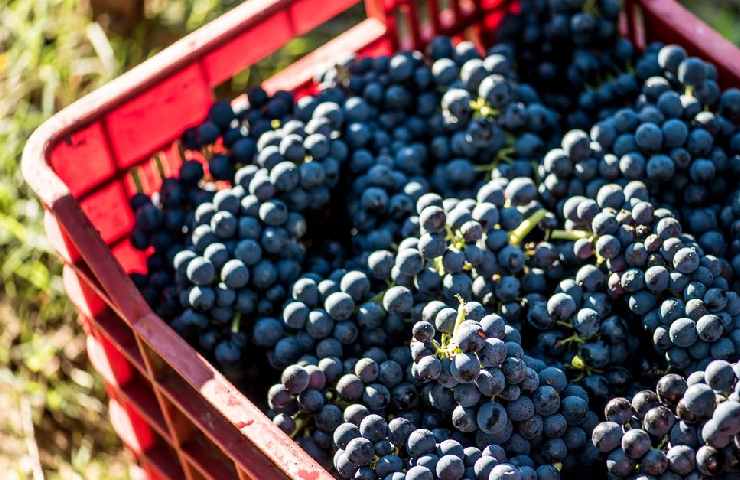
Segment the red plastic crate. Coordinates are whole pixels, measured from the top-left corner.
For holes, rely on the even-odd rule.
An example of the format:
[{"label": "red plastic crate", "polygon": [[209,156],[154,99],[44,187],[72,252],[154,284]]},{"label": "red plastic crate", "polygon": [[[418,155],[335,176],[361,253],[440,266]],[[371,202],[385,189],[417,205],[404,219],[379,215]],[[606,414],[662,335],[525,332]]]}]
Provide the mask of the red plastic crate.
[{"label": "red plastic crate", "polygon": [[[147,194],[157,189],[161,180],[158,168],[174,173],[181,162],[176,142],[183,130],[204,120],[213,97],[213,88],[280,48],[292,38],[303,35],[359,2],[355,0],[251,0],[188,36],[151,59],[55,115],[34,133],[25,148],[22,167],[24,176],[46,208],[45,225],[51,243],[65,263],[63,282],[87,332],[90,361],[107,383],[111,421],[126,445],[135,453],[146,477],[154,479],[331,479],[329,474],[268,420],[263,413],[152,312],[126,274],[145,270],[145,254],[134,249],[127,240],[134,221],[127,198],[135,191],[131,173],[135,169]],[[366,54],[388,53],[401,48],[421,48],[434,34],[445,34],[486,44],[505,14],[519,11],[517,0],[448,0],[443,4],[438,0],[364,0],[367,18],[264,83],[266,89],[310,90],[312,77],[322,65],[353,53]],[[619,27],[641,47],[649,40],[676,42],[717,65],[722,86],[740,83],[740,51],[672,0],[627,0]]]}]

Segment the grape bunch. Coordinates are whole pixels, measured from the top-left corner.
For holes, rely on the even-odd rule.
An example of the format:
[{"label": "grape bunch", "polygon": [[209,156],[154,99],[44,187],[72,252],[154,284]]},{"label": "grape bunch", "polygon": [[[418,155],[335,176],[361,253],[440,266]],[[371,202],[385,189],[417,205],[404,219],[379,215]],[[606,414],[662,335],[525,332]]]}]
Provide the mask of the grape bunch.
[{"label": "grape bunch", "polygon": [[433,124],[439,101],[438,87],[431,70],[419,52],[400,52],[390,56],[355,59],[325,80],[340,99],[344,120],[340,134],[348,146],[347,172],[339,189],[347,200],[338,213],[349,227],[356,230],[351,240],[353,254],[386,248],[401,240],[413,230],[413,226],[408,219],[419,196],[429,191],[429,183],[423,174],[431,165],[428,143],[429,132],[434,130]]},{"label": "grape bunch", "polygon": [[280,91],[271,97],[258,86],[247,91],[247,106],[236,110],[227,102],[219,101],[212,106],[207,121],[183,134],[182,144],[188,151],[203,152],[208,161],[209,175],[214,180],[232,182],[243,186],[248,193],[262,199],[277,198],[286,203],[292,211],[316,210],[326,206],[329,201],[329,189],[334,187],[338,181],[340,166],[347,158],[348,147],[336,133],[344,123],[344,111],[334,100],[338,96],[327,90],[296,104],[288,92]]},{"label": "grape bunch", "polygon": [[269,349],[267,358],[275,368],[282,369],[295,362],[305,355],[314,355],[320,358],[328,356],[343,358],[348,354],[358,354],[358,348],[380,347],[398,344],[404,330],[403,319],[384,308],[380,301],[383,292],[375,293],[368,277],[361,271],[336,270],[326,279],[314,274],[305,274],[291,285],[289,298],[285,301],[280,317],[267,316],[259,318],[254,322],[252,335],[255,345]]},{"label": "grape bunch", "polygon": [[621,397],[610,400],[605,407],[605,421],[598,424],[593,432],[592,441],[604,457],[609,474],[616,478],[702,479],[707,478],[736,478],[740,471],[740,395],[739,386],[740,370],[737,365],[723,360],[714,360],[702,371],[698,371],[685,378],[673,373],[665,375],[658,381],[654,390],[643,390],[635,393],[631,400]]},{"label": "grape bunch", "polygon": [[418,302],[437,300],[456,306],[456,296],[460,295],[465,301],[473,300],[488,308],[495,308],[511,322],[517,322],[520,310],[517,302],[520,283],[518,276],[524,273],[525,255],[520,243],[542,223],[547,223],[548,215],[533,201],[537,191],[530,179],[518,178],[511,181],[496,179],[484,185],[477,191],[476,200],[470,199],[443,198],[433,193],[422,195],[415,206],[419,216],[411,217],[416,225],[415,231],[398,245],[396,252],[383,249],[368,253],[366,262],[370,277],[391,282],[396,286],[408,289],[423,310],[424,306]]},{"label": "grape bunch", "polygon": [[286,91],[279,91],[270,96],[260,87],[253,87],[247,93],[248,104],[236,107],[229,102],[221,100],[216,102],[211,106],[207,118],[203,123],[184,132],[181,139],[182,150],[204,156],[207,161],[209,174],[213,179],[232,181],[236,170],[241,166],[252,162],[257,150],[257,142],[262,134],[273,129],[275,123],[279,124],[301,114],[300,107],[296,106],[291,93]]},{"label": "grape bunch", "polygon": [[732,181],[740,175],[740,89],[719,87],[718,69],[676,45],[650,44],[641,52],[617,34],[618,0],[523,0],[521,13],[507,18],[493,45],[484,52],[471,42],[435,36],[424,50],[346,59],[318,75],[316,92],[294,100],[291,93],[250,88],[242,101],[214,103],[204,122],[181,135],[179,172],[169,178],[160,162],[161,187],[151,195],[136,193],[130,202],[136,220],[129,243],[147,256],[146,273],[132,273],[132,279],[154,311],[237,386],[259,399],[274,424],[339,478],[358,480],[549,480],[574,477],[647,479],[739,478],[738,365],[740,354],[740,192]]},{"label": "grape bunch", "polygon": [[257,314],[270,314],[279,308],[286,296],[288,287],[300,274],[305,247],[299,242],[307,227],[301,214],[289,211],[286,205],[279,200],[271,199],[261,202],[246,193],[241,185],[216,191],[211,200],[199,204],[193,215],[184,244],[175,247],[176,251],[170,260],[173,271],[174,297],[179,303],[180,313],[172,318],[171,326],[189,340],[197,342],[210,354],[213,347],[216,362],[223,366],[242,361],[232,341],[227,349],[221,348],[219,340],[240,331],[239,324],[242,317]]},{"label": "grape bunch", "polygon": [[160,190],[150,197],[142,193],[134,194],[130,200],[130,204],[135,216],[135,225],[130,237],[131,244],[136,250],[146,251],[151,249],[152,253],[147,257],[147,275],[134,273],[132,279],[150,305],[153,305],[158,315],[164,318],[172,318],[182,311],[177,290],[174,286],[175,273],[172,264],[173,258],[186,243],[187,234],[192,228],[192,217],[195,206],[211,200],[215,192],[198,185],[204,174],[202,165],[195,161],[186,161],[180,166],[178,177],[164,177]]},{"label": "grape bunch", "polygon": [[731,287],[735,291],[740,291],[738,283],[740,279],[740,191],[736,191],[729,195],[725,202],[710,205],[705,207],[686,209],[683,216],[684,223],[689,231],[697,237],[697,241],[706,252],[719,258],[722,263],[723,276],[732,279]]},{"label": "grape bunch", "polygon": [[740,107],[740,92],[734,87],[721,92],[716,80],[718,74],[714,66],[695,57],[688,57],[682,47],[674,45],[663,46],[655,45],[644,54],[642,60],[653,65],[651,75],[647,77],[636,100],[613,112],[605,111],[604,117],[590,127],[590,135],[582,130],[572,130],[563,136],[561,148],[548,151],[540,168],[541,179],[540,191],[548,205],[554,205],[566,197],[582,194],[592,199],[599,187],[605,183],[617,182],[623,184],[633,180],[644,181],[654,202],[674,209],[679,206],[702,207],[725,198],[735,187],[728,179],[736,177],[740,171],[738,124],[737,111]]},{"label": "grape bunch", "polygon": [[332,449],[332,436],[341,423],[372,414],[376,417],[384,418],[390,415],[413,411],[418,405],[419,394],[414,384],[409,382],[406,373],[410,360],[407,349],[394,348],[387,352],[377,346],[364,352],[360,358],[354,357],[325,355],[320,358],[312,355],[305,355],[297,362],[282,370],[280,381],[269,389],[267,397],[273,422],[288,434],[307,443],[325,460]]},{"label": "grape bunch", "polygon": [[569,451],[577,452],[586,446],[586,439],[597,417],[589,408],[589,398],[584,389],[568,383],[565,373],[556,367],[547,367],[541,362],[527,356],[520,344],[519,332],[508,327],[500,316],[494,314],[484,315],[484,309],[461,302],[455,315],[447,306],[440,310],[435,317],[436,327],[423,319],[413,326],[411,348],[413,363],[411,372],[416,381],[424,385],[422,391],[430,406],[450,416],[453,427],[464,433],[475,433],[477,444],[493,443],[501,446],[509,456],[530,455],[536,465],[555,465],[565,461]]},{"label": "grape bunch", "polygon": [[[551,137],[556,130],[555,114],[539,103],[536,91],[525,85],[516,85],[500,74],[511,75],[510,63],[503,54],[494,53],[483,59],[470,42],[462,42],[454,46],[449,38],[437,37],[428,48],[430,65],[425,64],[420,53],[401,53],[375,59],[357,59],[348,66],[347,95],[344,105],[345,116],[355,119],[346,126],[343,133],[349,147],[349,184],[348,224],[358,232],[352,239],[356,251],[363,252],[388,248],[414,233],[414,206],[421,196],[433,189],[444,197],[473,198],[487,171],[504,172],[507,178],[523,175],[531,176],[532,163],[546,144],[541,135]],[[488,99],[478,97],[479,83]],[[471,101],[475,106],[477,120],[473,120]],[[498,161],[492,161],[490,155],[498,155]],[[512,165],[497,165],[504,160]],[[439,90],[448,91],[440,98]],[[491,101],[502,111],[493,109]],[[387,88],[387,95],[381,94],[383,88]],[[461,80],[464,85],[454,87]],[[463,96],[455,99],[455,92]],[[431,177],[424,174],[432,170]]]},{"label": "grape bunch", "polygon": [[574,255],[580,258],[593,258],[601,267],[612,302],[624,304],[628,312],[642,321],[643,326],[651,335],[656,348],[664,353],[671,367],[684,371],[703,368],[712,359],[728,359],[737,354],[732,339],[735,328],[734,318],[740,313],[740,296],[729,289],[729,281],[722,276],[721,262],[714,256],[705,254],[694,238],[684,234],[680,223],[669,210],[655,207],[650,201],[644,183],[633,180],[623,188],[616,184],[606,184],[597,191],[595,200],[578,196],[570,197],[563,206],[569,230],[553,231],[553,237],[578,238],[573,244]]},{"label": "grape bunch", "polygon": [[484,59],[476,53],[463,63],[453,61],[445,52],[452,51],[452,45],[439,40],[430,45],[433,60],[432,69],[436,77],[450,87],[441,98],[443,130],[431,139],[431,154],[439,161],[432,174],[432,185],[441,195],[472,199],[486,172],[510,178],[521,176],[532,177],[532,165],[545,149],[557,131],[557,115],[542,104],[537,92],[530,86],[516,82],[512,64],[512,53],[502,45],[493,46]]},{"label": "grape bunch", "polygon": [[527,325],[533,327],[536,336],[531,352],[536,356],[570,371],[574,379],[585,387],[590,395],[605,401],[614,392],[624,391],[633,380],[631,374],[633,362],[632,357],[639,349],[640,342],[622,313],[612,312],[610,299],[606,289],[606,276],[599,268],[591,264],[585,264],[577,270],[575,277],[561,279],[550,298],[542,296],[529,300],[527,308]]},{"label": "grape bunch", "polygon": [[598,118],[598,112],[633,98],[643,69],[639,63],[635,64],[635,49],[629,41],[618,36],[618,18],[622,2],[618,0],[524,0],[521,5],[521,14],[507,17],[496,37],[514,53],[513,60],[517,66],[521,78],[527,78],[536,90],[542,93],[544,104],[562,113],[570,128],[584,128]]},{"label": "grape bunch", "polygon": [[560,478],[558,469],[550,465],[536,467],[527,456],[507,458],[505,451],[499,445],[493,444],[480,448],[473,446],[466,447],[443,430],[416,428],[412,422],[403,417],[394,418],[388,422],[380,416],[372,414],[352,417],[336,429],[333,438],[337,451],[333,458],[333,465],[341,478],[352,479],[417,480],[437,479],[442,480],[481,479],[501,480],[513,478],[532,478],[542,480],[551,480]]}]

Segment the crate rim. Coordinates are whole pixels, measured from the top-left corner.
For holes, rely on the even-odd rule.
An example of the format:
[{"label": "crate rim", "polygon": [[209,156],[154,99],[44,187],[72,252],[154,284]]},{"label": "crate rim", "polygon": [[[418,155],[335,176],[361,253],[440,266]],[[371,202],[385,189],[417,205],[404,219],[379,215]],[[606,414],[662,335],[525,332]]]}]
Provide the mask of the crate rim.
[{"label": "crate rim", "polygon": [[[250,26],[257,24],[262,18],[290,4],[293,0],[247,0],[221,16],[181,38],[160,52],[67,106],[46,120],[31,134],[22,153],[21,168],[24,178],[45,206],[52,206],[58,200],[70,193],[63,181],[49,168],[47,160],[50,149],[66,136],[90,123],[104,113],[151,86],[168,75],[192,63],[206,53],[227,42],[231,38]],[[698,48],[703,56],[712,59],[722,69],[740,77],[740,49],[701,20],[675,0],[624,0],[624,8],[628,9],[638,5],[652,15],[659,18],[683,39]],[[368,20],[384,18],[382,0],[372,0],[368,2]]]},{"label": "crate rim", "polygon": [[[261,420],[267,420],[266,416],[191,347],[173,332],[168,336],[166,323],[150,309],[87,217],[63,180],[54,172],[49,163],[51,150],[66,137],[98,120],[105,114],[179,70],[196,63],[199,58],[229,41],[233,37],[273,13],[290,4],[293,0],[248,0],[170,45],[162,51],[66,107],[42,123],[30,136],[22,153],[21,170],[24,178],[46,209],[55,216],[74,244],[86,247],[79,252],[118,311],[126,314],[124,318],[137,334],[149,340],[165,335],[182,344],[189,361],[194,361],[200,373],[210,373],[216,390],[229,393],[228,400],[205,392],[204,397],[228,420],[232,421],[226,412],[234,409],[232,393],[246,411]],[[640,7],[699,51],[701,55],[714,61],[720,69],[720,74],[728,72],[740,79],[740,50],[674,0],[625,0],[625,9]],[[274,450],[266,450],[264,442],[254,443],[252,435],[241,433],[286,475],[314,480],[333,478],[293,442],[281,432],[268,432],[282,441],[269,442]],[[382,0],[367,0],[368,22],[382,23],[387,8]],[[163,357],[194,388],[192,370],[187,374],[175,367],[177,363],[163,353]],[[311,471],[303,475],[283,462],[290,457]]]},{"label": "crate rim", "polygon": [[102,114],[140,93],[176,71],[194,63],[205,54],[228,42],[233,36],[258,23],[264,17],[292,3],[292,0],[248,0],[176,41],[158,53],[60,110],[37,127],[27,141],[21,158],[22,174],[45,205],[50,205],[69,192],[65,184],[50,170],[51,177],[44,170],[49,170],[47,162],[49,150],[66,136],[91,123]]}]

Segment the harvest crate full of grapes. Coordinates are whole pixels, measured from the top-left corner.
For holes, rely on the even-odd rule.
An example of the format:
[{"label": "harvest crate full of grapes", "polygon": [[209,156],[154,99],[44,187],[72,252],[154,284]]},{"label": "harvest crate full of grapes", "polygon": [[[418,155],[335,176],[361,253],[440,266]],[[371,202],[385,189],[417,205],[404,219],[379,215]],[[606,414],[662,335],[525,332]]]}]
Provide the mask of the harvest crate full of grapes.
[{"label": "harvest crate full of grapes", "polygon": [[52,118],[33,135],[23,155],[23,174],[45,206],[47,234],[64,262],[64,283],[87,331],[89,358],[108,384],[112,424],[151,478],[447,480],[661,479],[740,479],[740,88],[740,51],[671,0],[366,1],[366,19],[237,99],[214,99],[213,88],[357,3],[346,0],[250,0]]}]

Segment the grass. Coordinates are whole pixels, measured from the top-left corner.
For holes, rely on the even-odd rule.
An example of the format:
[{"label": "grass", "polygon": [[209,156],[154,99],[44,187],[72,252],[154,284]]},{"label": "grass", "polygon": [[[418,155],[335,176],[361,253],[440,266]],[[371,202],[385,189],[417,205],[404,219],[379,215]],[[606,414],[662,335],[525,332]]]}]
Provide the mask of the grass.
[{"label": "grass", "polygon": [[705,0],[683,0],[682,3],[699,17],[735,44],[740,46],[740,29],[738,29],[738,23],[740,20],[740,0],[723,0],[719,1]]},{"label": "grass", "polygon": [[85,340],[62,290],[59,263],[53,258],[43,234],[42,212],[23,182],[18,167],[23,146],[30,133],[51,114],[146,58],[174,40],[233,6],[233,2],[206,0],[147,1],[145,14],[132,28],[120,31],[103,16],[95,23],[89,3],[81,0],[0,0],[0,117],[0,279],[3,285],[0,300],[0,318],[4,319],[0,333],[0,469],[11,478],[129,478],[132,461],[109,426],[102,381],[91,373],[85,352]]},{"label": "grass", "polygon": [[[61,287],[60,267],[50,251],[42,229],[42,212],[23,182],[17,165],[25,142],[32,131],[51,114],[155,53],[166,45],[233,6],[238,0],[146,0],[143,15],[128,22],[111,21],[119,15],[94,14],[91,4],[97,5],[101,0],[0,0],[0,109],[0,316],[3,320],[0,329],[0,471],[7,472],[6,478],[130,478],[131,457],[123,451],[107,421],[104,389],[99,378],[89,373],[84,338]],[[292,41],[278,53],[237,77],[224,89],[224,93],[241,89],[245,84],[259,81],[340,31],[349,20],[340,20],[321,32]],[[740,16],[739,1],[685,0],[686,4],[735,43],[740,43],[740,32],[735,27]],[[348,16],[356,19],[357,10]]]}]

